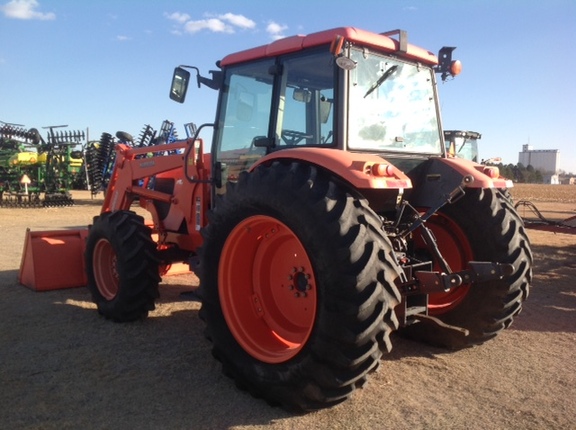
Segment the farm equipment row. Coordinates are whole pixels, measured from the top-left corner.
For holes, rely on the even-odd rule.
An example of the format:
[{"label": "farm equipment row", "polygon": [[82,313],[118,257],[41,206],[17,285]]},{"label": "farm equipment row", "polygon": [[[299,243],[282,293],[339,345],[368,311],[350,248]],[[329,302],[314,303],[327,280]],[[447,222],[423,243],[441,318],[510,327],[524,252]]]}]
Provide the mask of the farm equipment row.
[{"label": "farm equipment row", "polygon": [[83,178],[83,156],[82,151],[76,149],[86,137],[83,131],[59,131],[54,129],[65,126],[49,126],[46,141],[35,128],[27,130],[16,124],[3,123],[0,127],[0,207],[30,207],[67,206],[73,204],[69,189],[82,186]]},{"label": "farm equipment row", "polygon": [[[175,142],[178,138],[174,123],[165,120],[158,132],[147,124],[136,141],[127,132],[118,132],[115,138],[108,133],[102,133],[100,140],[84,143],[86,137],[84,131],[57,130],[63,126],[44,127],[48,130],[46,141],[34,127],[26,131],[21,125],[5,123],[0,127],[0,207],[35,207],[70,206],[74,203],[70,193],[71,189],[90,189],[93,195],[106,189],[115,160],[115,144],[120,143],[133,147],[146,147]],[[191,136],[195,131],[195,125],[185,124],[187,136]]]},{"label": "farm equipment row", "polygon": [[[294,36],[224,57],[207,79],[193,66],[176,67],[169,97],[183,103],[194,69],[197,84],[219,91],[215,123],[201,125],[190,138],[160,145],[132,145],[124,133],[117,134],[113,166],[109,167],[111,136],[105,136],[95,173],[111,170],[102,209],[89,228],[63,233],[59,240],[42,240],[43,232],[29,239],[46,249],[57,246],[83,260],[85,269],[74,284],[87,285],[100,315],[119,323],[145,318],[155,306],[162,274],[168,265],[185,261],[200,277],[201,319],[206,323],[206,336],[225,374],[250,393],[289,410],[310,411],[340,404],[361,388],[392,346],[392,332],[455,350],[487,342],[512,323],[530,292],[533,258],[524,224],[504,191],[513,183],[500,176],[498,168],[447,155],[440,118],[436,73],[444,79],[459,72],[459,63],[451,60],[453,48],[442,48],[438,56],[408,43],[406,32],[400,30],[379,34],[345,26],[304,36]],[[211,150],[206,152],[201,133],[213,128]],[[130,209],[136,202],[151,215],[148,222]],[[43,264],[59,253],[40,251]],[[46,270],[62,265],[53,260]],[[34,271],[27,258],[22,265]],[[24,253],[34,258],[34,248]]]}]

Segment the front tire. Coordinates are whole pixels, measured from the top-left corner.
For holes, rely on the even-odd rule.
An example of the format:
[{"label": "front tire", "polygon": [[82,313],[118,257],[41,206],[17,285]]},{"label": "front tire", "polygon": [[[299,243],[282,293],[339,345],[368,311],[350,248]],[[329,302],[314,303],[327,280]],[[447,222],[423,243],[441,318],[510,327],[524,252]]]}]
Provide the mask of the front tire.
[{"label": "front tire", "polygon": [[154,300],[158,297],[159,271],[159,261],[156,255],[156,243],[152,240],[149,227],[145,226],[143,218],[130,211],[116,211],[102,214],[94,218],[87,241],[85,257],[89,290],[100,314],[117,322],[125,322],[145,318],[155,307]]},{"label": "front tire", "polygon": [[[490,261],[514,265],[514,272],[507,278],[463,286],[444,293],[430,294],[429,299],[429,314],[447,324],[467,329],[470,333],[466,338],[455,332],[440,331],[436,327],[417,323],[401,329],[401,334],[436,345],[456,349],[483,343],[495,337],[500,332],[511,325],[514,317],[520,313],[523,301],[528,297],[532,273],[533,258],[529,240],[520,217],[514,209],[507,195],[493,189],[468,189],[464,197],[453,204],[447,205],[425,223],[433,231],[440,251],[453,271],[465,270],[468,261]],[[424,249],[423,244],[416,244],[417,248]]]},{"label": "front tire", "polygon": [[368,373],[377,367],[383,352],[390,349],[389,335],[398,325],[393,309],[401,299],[394,283],[400,274],[389,240],[383,234],[380,220],[363,199],[354,196],[317,168],[301,164],[276,162],[269,166],[260,166],[250,173],[242,173],[236,186],[229,186],[226,194],[210,215],[209,225],[203,232],[205,241],[201,251],[200,280],[207,337],[213,341],[213,355],[222,362],[224,373],[235,379],[237,386],[292,411],[310,411],[335,405],[347,399],[356,388],[362,386]]}]

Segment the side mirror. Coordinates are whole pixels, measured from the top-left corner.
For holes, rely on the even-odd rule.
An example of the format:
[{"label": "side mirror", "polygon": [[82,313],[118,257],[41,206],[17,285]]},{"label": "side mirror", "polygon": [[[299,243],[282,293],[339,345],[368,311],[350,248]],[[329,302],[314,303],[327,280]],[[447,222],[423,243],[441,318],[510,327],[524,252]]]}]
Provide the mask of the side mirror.
[{"label": "side mirror", "polygon": [[190,72],[185,69],[181,67],[177,67],[174,71],[171,87],[170,94],[170,99],[180,103],[183,103],[185,99],[188,86],[190,79]]},{"label": "side mirror", "polygon": [[264,136],[258,136],[254,138],[253,138],[251,147],[252,146],[258,148],[273,148],[274,146],[274,140],[275,139]]},{"label": "side mirror", "polygon": [[296,101],[306,103],[310,103],[310,102],[312,98],[312,94],[310,90],[302,89],[294,89],[293,95],[293,99]]},{"label": "side mirror", "polygon": [[320,108],[320,119],[322,124],[326,124],[328,121],[330,116],[332,105],[332,101],[327,99],[323,96],[321,96],[319,110]]}]

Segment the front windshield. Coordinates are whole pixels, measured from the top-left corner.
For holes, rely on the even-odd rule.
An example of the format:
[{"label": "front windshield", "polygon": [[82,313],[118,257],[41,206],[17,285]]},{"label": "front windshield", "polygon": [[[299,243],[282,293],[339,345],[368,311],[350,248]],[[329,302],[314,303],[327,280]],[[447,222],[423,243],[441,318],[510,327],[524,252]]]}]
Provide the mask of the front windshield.
[{"label": "front windshield", "polygon": [[349,149],[377,151],[391,151],[411,153],[430,153],[437,154],[441,152],[441,142],[433,88],[432,72],[430,68],[403,62],[363,50],[352,49],[350,58],[356,62],[357,67],[350,71],[349,94],[348,145]]}]

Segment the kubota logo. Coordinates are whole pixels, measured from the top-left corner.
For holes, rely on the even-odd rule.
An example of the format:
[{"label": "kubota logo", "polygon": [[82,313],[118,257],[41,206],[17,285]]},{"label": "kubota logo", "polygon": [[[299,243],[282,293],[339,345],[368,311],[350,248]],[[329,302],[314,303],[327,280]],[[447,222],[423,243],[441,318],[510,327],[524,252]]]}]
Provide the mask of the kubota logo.
[{"label": "kubota logo", "polygon": [[151,167],[155,166],[155,161],[153,160],[149,160],[151,161],[146,161],[141,163],[140,166],[140,168],[144,168]]}]

